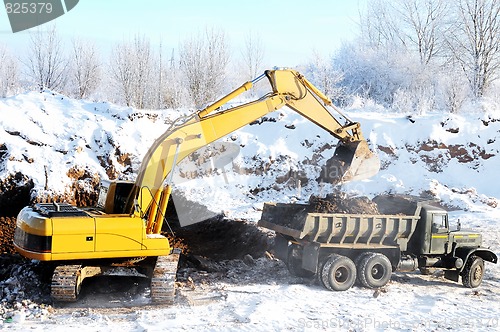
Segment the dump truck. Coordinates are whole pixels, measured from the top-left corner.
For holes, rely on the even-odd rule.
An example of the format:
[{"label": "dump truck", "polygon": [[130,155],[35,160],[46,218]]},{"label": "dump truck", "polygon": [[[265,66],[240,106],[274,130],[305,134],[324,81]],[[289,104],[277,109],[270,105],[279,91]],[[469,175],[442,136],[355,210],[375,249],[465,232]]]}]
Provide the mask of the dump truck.
[{"label": "dump truck", "polygon": [[[303,204],[271,203],[264,204],[259,226],[275,231],[275,256],[286,262],[290,274],[301,277],[316,277],[328,290],[343,291],[352,287],[356,281],[361,285],[370,288],[380,288],[386,285],[395,271],[411,272],[419,269],[424,275],[436,269],[443,269],[445,278],[458,282],[461,277],[464,287],[475,288],[482,283],[485,268],[484,261],[497,263],[497,255],[490,250],[481,246],[482,236],[477,232],[462,230],[459,224],[455,230],[451,230],[447,212],[432,201],[414,198],[410,199],[393,196],[387,196],[382,198],[393,214],[367,214],[319,213],[311,211],[310,205]],[[398,212],[398,204],[406,205],[399,210],[407,213]]]}]

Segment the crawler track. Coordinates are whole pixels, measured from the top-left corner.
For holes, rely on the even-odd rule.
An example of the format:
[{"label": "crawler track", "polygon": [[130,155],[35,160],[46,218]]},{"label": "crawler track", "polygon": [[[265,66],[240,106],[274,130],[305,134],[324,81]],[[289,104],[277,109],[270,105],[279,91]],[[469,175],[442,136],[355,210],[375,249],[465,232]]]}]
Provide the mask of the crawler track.
[{"label": "crawler track", "polygon": [[55,268],[52,278],[51,287],[51,296],[54,301],[61,302],[74,302],[77,298],[81,288],[81,273],[82,265],[62,265]]},{"label": "crawler track", "polygon": [[158,256],[153,272],[153,275],[151,281],[151,298],[153,302],[164,304],[173,304],[175,297],[175,281],[178,263],[180,254],[180,250],[174,249],[173,253],[167,256]]}]

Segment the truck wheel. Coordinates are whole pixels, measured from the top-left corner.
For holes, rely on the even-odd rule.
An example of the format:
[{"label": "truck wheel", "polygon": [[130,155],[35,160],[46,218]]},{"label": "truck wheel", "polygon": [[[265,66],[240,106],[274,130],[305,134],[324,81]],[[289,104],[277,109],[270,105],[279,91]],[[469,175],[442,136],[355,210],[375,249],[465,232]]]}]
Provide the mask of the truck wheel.
[{"label": "truck wheel", "polygon": [[289,248],[288,252],[287,261],[287,266],[289,271],[291,275],[304,278],[309,278],[314,277],[315,273],[308,270],[302,268],[302,263],[301,258],[297,257],[294,255],[294,251],[299,250],[300,250],[299,246],[295,244],[292,244]]},{"label": "truck wheel", "polygon": [[462,282],[465,287],[470,288],[475,288],[479,286],[482,282],[484,274],[484,260],[480,257],[475,256],[471,256],[468,260],[461,274],[462,276]]},{"label": "truck wheel", "polygon": [[359,279],[361,262],[362,262],[365,257],[372,254],[371,252],[364,252],[362,253],[354,259],[354,262],[357,269],[357,276],[356,280],[355,285],[359,286],[363,286],[360,281]]},{"label": "truck wheel", "polygon": [[392,266],[389,260],[385,255],[378,253],[373,253],[364,257],[358,266],[358,279],[361,284],[366,287],[371,288],[379,288],[385,286],[388,282],[392,274]]},{"label": "truck wheel", "polygon": [[323,266],[321,273],[321,279],[323,284],[327,289],[332,290],[339,291],[343,291],[351,288],[356,280],[356,268],[354,262],[350,258],[336,254],[332,254],[327,260]]}]

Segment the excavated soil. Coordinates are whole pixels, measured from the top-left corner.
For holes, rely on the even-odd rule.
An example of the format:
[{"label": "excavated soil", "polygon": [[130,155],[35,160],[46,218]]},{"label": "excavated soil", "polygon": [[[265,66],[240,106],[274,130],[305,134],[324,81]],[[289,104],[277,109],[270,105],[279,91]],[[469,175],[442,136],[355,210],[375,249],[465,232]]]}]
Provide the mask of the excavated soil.
[{"label": "excavated soil", "polygon": [[297,204],[279,205],[268,210],[264,209],[262,220],[296,230],[302,230],[308,213],[326,213],[365,214],[381,214],[376,203],[372,201],[367,197],[363,196],[355,197],[351,197],[342,191],[337,191],[322,197],[311,195],[308,204]]},{"label": "excavated soil", "polygon": [[16,220],[14,217],[8,218],[10,217],[0,217],[0,254],[15,254],[14,248],[12,242],[14,235],[15,228],[16,224]]},{"label": "excavated soil", "polygon": [[309,200],[309,205],[308,212],[325,213],[336,213],[359,214],[380,214],[376,203],[372,202],[368,197],[349,197],[346,193],[338,191],[327,195],[324,198],[312,195]]},{"label": "excavated soil", "polygon": [[259,229],[254,223],[238,220],[231,220],[219,218],[215,218],[200,223],[184,227],[173,226],[175,237],[173,242],[175,246],[182,248],[185,255],[198,256],[214,260],[242,259],[245,255],[250,255],[255,258],[262,257],[269,248],[271,241],[269,234]]}]

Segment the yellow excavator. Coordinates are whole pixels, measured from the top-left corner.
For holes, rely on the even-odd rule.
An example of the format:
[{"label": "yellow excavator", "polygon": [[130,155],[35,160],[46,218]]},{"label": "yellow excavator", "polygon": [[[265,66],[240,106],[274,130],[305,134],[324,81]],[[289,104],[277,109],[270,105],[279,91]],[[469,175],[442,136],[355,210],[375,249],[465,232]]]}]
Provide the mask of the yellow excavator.
[{"label": "yellow excavator", "polygon": [[[177,122],[154,142],[145,155],[135,182],[123,181],[102,181],[97,206],[90,208],[79,208],[66,203],[40,203],[22,209],[18,215],[14,241],[15,248],[23,256],[45,262],[53,262],[56,266],[52,277],[51,294],[54,301],[76,301],[84,279],[91,276],[120,274],[120,269],[132,270],[151,279],[151,299],[157,303],[172,303],[175,296],[175,278],[180,251],[171,248],[167,238],[161,234],[165,213],[172,189],[173,172],[176,165],[188,155],[271,112],[286,106],[305,117],[328,132],[340,141],[333,156],[342,173],[337,181],[351,181],[370,177],[378,172],[380,165],[378,157],[371,152],[361,132],[359,123],[350,120],[332,105],[331,100],[322,93],[297,71],[285,69],[267,70],[256,79],[248,82],[209,106]],[[272,90],[258,99],[238,106],[223,108],[231,100],[251,88],[259,81],[268,78]],[[342,124],[328,109],[334,110],[342,120]]]}]

